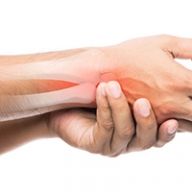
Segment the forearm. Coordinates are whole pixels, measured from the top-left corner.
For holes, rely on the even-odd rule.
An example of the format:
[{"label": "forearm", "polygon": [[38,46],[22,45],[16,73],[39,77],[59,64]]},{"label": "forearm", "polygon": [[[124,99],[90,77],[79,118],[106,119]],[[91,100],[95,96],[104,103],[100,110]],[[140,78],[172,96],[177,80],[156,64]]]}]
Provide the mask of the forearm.
[{"label": "forearm", "polygon": [[47,115],[40,115],[42,116],[37,116],[28,118],[11,121],[5,122],[1,122],[0,125],[0,154],[4,153],[20,146],[34,140],[42,138],[48,138],[53,137],[55,136],[54,132],[53,132],[47,128]]},{"label": "forearm", "polygon": [[[106,80],[117,80],[120,84],[131,106],[138,98],[147,98],[151,103],[157,117],[157,122],[160,124],[167,119],[174,118],[192,120],[191,113],[191,71],[185,68],[174,61],[173,57],[188,58],[192,57],[191,39],[183,39],[167,36],[155,36],[153,37],[140,38],[124,42],[118,45],[96,49],[88,49],[79,51],[52,53],[14,57],[7,60],[6,57],[1,59],[0,69],[1,73],[0,83],[4,85],[3,89],[1,85],[0,98],[0,121],[31,116],[69,107],[78,107],[82,106],[87,107],[95,106],[95,90],[98,83],[102,81],[103,75],[112,74],[112,77],[107,75]],[[180,49],[180,54],[176,51]],[[175,49],[175,42],[177,46]]]},{"label": "forearm", "polygon": [[95,106],[95,91],[96,87],[102,78],[102,73],[100,69],[100,63],[104,61],[104,57],[98,49],[78,49],[80,50],[75,50],[52,53],[44,53],[36,55],[13,56],[9,57],[1,57],[0,62],[1,76],[0,81],[2,89],[0,91],[1,121],[37,115],[60,109],[71,107],[78,107],[82,106],[91,107]]}]

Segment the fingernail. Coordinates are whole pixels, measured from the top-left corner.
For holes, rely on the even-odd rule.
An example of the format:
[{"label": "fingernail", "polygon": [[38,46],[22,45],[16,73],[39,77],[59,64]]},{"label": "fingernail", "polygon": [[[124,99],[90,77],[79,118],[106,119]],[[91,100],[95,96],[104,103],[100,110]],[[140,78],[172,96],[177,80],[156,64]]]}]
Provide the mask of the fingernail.
[{"label": "fingernail", "polygon": [[141,116],[146,117],[148,117],[150,114],[150,108],[151,110],[150,103],[145,99],[139,99],[138,103],[139,101],[138,107],[139,111],[141,115]]},{"label": "fingernail", "polygon": [[112,81],[108,83],[107,86],[107,90],[108,90],[110,95],[114,98],[119,98],[121,94],[121,90],[120,86],[117,82],[113,81]]},{"label": "fingernail", "polygon": [[174,134],[176,132],[177,128],[175,125],[171,125],[167,128],[169,129],[167,130],[169,134]]},{"label": "fingernail", "polygon": [[106,83],[102,82],[104,83],[100,83],[99,86],[99,88],[101,92],[102,95],[105,96],[106,96],[106,90],[105,92]]}]

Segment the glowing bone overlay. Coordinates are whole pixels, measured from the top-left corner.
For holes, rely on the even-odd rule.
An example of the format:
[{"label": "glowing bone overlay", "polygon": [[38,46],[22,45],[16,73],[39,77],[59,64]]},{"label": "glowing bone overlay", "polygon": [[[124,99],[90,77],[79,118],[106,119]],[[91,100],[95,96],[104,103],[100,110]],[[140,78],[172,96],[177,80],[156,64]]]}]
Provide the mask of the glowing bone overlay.
[{"label": "glowing bone overlay", "polygon": [[5,87],[5,91],[0,96],[0,104],[2,107],[2,112],[0,116],[0,121],[4,121],[27,117],[45,113],[56,110],[74,107],[87,107],[94,106],[95,100],[95,93],[97,85],[102,81],[106,81],[114,79],[113,75],[109,73],[101,75],[98,70],[93,70],[90,63],[86,63],[86,69],[82,69],[81,63],[77,65],[78,60],[71,58],[31,63],[14,65],[3,69],[3,74],[1,77],[2,83],[1,87]]}]

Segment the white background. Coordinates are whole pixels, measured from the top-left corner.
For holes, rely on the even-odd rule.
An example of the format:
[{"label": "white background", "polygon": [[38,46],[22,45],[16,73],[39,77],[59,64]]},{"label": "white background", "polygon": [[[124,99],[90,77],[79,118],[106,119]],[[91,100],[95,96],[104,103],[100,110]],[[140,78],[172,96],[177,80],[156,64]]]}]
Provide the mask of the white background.
[{"label": "white background", "polygon": [[[111,45],[131,38],[159,34],[168,34],[186,37],[192,37],[192,1],[188,0],[161,0],[157,1],[151,0],[63,0],[0,0],[0,54],[10,54],[33,53],[48,51],[54,51],[82,47]],[[171,143],[160,149],[154,148],[144,152],[128,154],[113,159],[92,154],[72,148],[59,139],[41,140],[33,142],[0,157],[0,192],[44,192],[59,192],[63,191],[68,192],[75,192],[79,191],[90,192],[102,192],[106,191],[117,192],[123,192],[127,191],[136,192],[146,191],[147,192],[172,192],[177,191],[188,192],[192,191],[192,136],[189,132],[182,134],[177,134],[176,138]],[[182,61],[188,68],[192,62],[188,61],[184,62]]]}]

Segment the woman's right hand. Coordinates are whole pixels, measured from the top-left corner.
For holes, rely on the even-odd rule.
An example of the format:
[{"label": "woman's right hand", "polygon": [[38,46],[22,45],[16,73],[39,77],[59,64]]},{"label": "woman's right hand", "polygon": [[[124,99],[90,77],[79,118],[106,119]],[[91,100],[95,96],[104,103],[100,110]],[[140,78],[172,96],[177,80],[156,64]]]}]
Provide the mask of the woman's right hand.
[{"label": "woman's right hand", "polygon": [[105,56],[105,62],[101,63],[100,70],[103,74],[110,72],[114,74],[117,80],[120,84],[125,95],[130,104],[133,106],[135,101],[140,98],[145,98],[149,100],[152,106],[159,125],[167,119],[174,118],[182,119],[192,121],[192,72],[175,61],[174,58],[182,58],[187,59],[192,58],[192,39],[181,38],[165,35],[161,35],[159,36],[147,37],[130,40],[114,46],[106,47],[101,49]]}]

